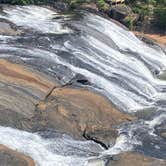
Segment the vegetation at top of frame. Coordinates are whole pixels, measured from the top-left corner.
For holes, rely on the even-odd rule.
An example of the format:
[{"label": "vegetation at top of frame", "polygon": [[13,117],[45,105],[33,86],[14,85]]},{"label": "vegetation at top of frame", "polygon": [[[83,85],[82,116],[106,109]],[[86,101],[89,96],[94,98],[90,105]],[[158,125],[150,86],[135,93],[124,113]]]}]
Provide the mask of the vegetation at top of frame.
[{"label": "vegetation at top of frame", "polygon": [[[93,2],[93,3],[97,4],[97,5],[100,9],[107,10],[108,10],[109,6],[105,1],[106,0],[61,0],[69,4],[69,7],[72,9],[82,4],[83,3],[89,3]],[[0,0],[0,3],[15,4],[23,5],[32,4],[45,4],[56,1],[57,0]]]},{"label": "vegetation at top of frame", "polygon": [[158,27],[163,29],[164,31],[166,28],[166,0],[129,0],[125,3],[131,7],[133,12],[139,15],[140,19],[141,20],[143,24],[149,24],[147,23],[151,22],[155,23]]},{"label": "vegetation at top of frame", "polygon": [[[132,13],[135,14],[137,14],[139,18],[138,21],[141,24],[139,25],[143,31],[148,27],[148,24],[151,28],[152,24],[156,27],[163,30],[164,32],[166,29],[166,0],[125,0],[125,2],[124,6],[129,6],[132,10],[132,11],[131,15],[128,15],[124,20],[125,24],[131,29],[133,29],[133,27],[138,27],[137,23],[134,19]],[[110,12],[112,6],[109,3],[111,0],[65,0],[65,2],[67,2],[71,8],[75,8],[83,3],[88,3],[92,2],[96,4],[99,10],[109,13],[109,10]],[[112,1],[116,2],[113,0]]]},{"label": "vegetation at top of frame", "polygon": [[47,3],[50,1],[48,0],[0,0],[0,3],[5,3],[3,4],[7,3],[5,4],[11,4],[16,5],[14,4],[21,5],[34,4]]}]

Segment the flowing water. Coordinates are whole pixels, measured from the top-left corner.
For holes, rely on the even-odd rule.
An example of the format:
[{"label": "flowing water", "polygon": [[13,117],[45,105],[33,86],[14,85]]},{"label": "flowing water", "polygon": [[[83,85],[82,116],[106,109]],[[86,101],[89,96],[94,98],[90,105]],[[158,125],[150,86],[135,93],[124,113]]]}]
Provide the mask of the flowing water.
[{"label": "flowing water", "polygon": [[138,115],[139,120],[118,126],[119,136],[114,146],[105,151],[98,145],[89,141],[76,141],[69,137],[62,135],[60,137],[56,135],[50,139],[43,138],[38,132],[34,134],[5,127],[0,127],[0,142],[1,143],[25,153],[32,157],[38,165],[45,166],[52,166],[56,165],[67,166],[78,166],[87,165],[87,161],[92,158],[115,154],[125,151],[135,150],[144,152],[145,154],[160,158],[166,159],[166,141],[157,132],[157,128],[166,125],[166,81],[157,78],[166,71],[166,56],[162,50],[157,46],[149,46],[141,41],[130,32],[124,28],[119,26],[113,22],[102,17],[88,12],[82,12],[74,14],[58,14],[55,9],[36,6],[23,6],[25,7],[16,6],[12,7],[4,5],[3,10],[0,14],[0,18],[6,19],[14,24],[25,32],[22,36],[0,36],[0,57],[7,58],[14,60],[20,60],[26,64],[31,65],[32,67],[59,79],[62,84],[69,82],[79,74],[83,76],[88,80],[89,84],[85,85],[77,84],[79,86],[86,86],[104,95],[122,111]]}]

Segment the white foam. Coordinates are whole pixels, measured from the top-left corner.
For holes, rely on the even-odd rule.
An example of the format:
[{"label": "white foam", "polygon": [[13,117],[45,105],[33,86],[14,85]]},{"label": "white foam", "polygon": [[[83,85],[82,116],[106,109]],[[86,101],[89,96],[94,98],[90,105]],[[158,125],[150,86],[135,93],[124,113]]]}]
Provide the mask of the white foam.
[{"label": "white foam", "polygon": [[[127,51],[129,50],[136,53],[149,64],[157,65],[161,65],[162,70],[163,69],[166,69],[166,57],[163,51],[161,50],[157,50],[149,47],[144,43],[137,38],[135,36],[133,33],[128,31],[112,22],[99,16],[92,14],[87,14],[86,17],[89,20],[88,25],[102,33],[111,38],[118,47],[122,50]],[[95,25],[97,24],[98,26]]]},{"label": "white foam", "polygon": [[[114,155],[118,154],[122,152],[128,151],[132,151],[133,150],[135,145],[142,145],[141,141],[136,140],[138,139],[132,138],[132,135],[128,135],[128,136],[124,134],[120,134],[118,138],[116,140],[115,145],[102,153],[101,156],[106,155]],[[130,134],[132,134],[131,132]]]},{"label": "white foam", "polygon": [[145,121],[145,124],[148,124],[149,128],[154,129],[154,128],[156,125],[160,125],[165,119],[166,121],[166,113],[163,113],[159,115],[154,117],[153,119],[149,121]]},{"label": "white foam", "polygon": [[[22,57],[23,60],[29,60],[29,58],[38,57],[54,62],[56,64],[60,64],[67,67],[75,73],[80,73],[86,77],[94,84],[96,89],[105,95],[115,104],[121,109],[128,112],[138,111],[140,109],[155,107],[155,102],[166,97],[166,93],[161,91],[166,88],[166,82],[154,78],[151,69],[161,71],[166,67],[166,57],[163,52],[149,47],[135,37],[132,33],[101,17],[90,13],[85,16],[85,24],[94,31],[97,31],[111,41],[112,40],[122,51],[128,50],[136,52],[134,53],[128,54],[119,50],[119,49],[112,47],[108,42],[104,42],[104,40],[98,39],[98,35],[88,33],[88,28],[86,35],[76,36],[76,42],[73,40],[65,41],[64,44],[54,44],[49,39],[51,49],[47,51],[43,49],[29,48],[25,49],[18,46],[1,45],[1,49],[8,51],[9,50],[15,51],[21,55],[25,53],[26,57]],[[34,26],[34,28],[42,28],[41,30],[47,31],[52,31],[54,26],[54,21],[51,20],[56,12],[43,7],[31,6],[18,7],[8,8],[4,9],[7,14],[7,18],[12,20],[19,25],[28,26]],[[73,55],[76,61],[78,58],[79,60],[100,72],[99,74],[86,68],[86,65],[80,67],[80,66],[71,62],[67,62],[63,57],[57,56],[55,50],[65,51],[65,52]],[[40,24],[42,24],[48,30],[44,30]],[[77,45],[77,40],[82,42]],[[50,50],[54,48],[54,53]],[[20,19],[21,17],[25,17],[25,19]],[[48,25],[44,24],[49,21]],[[120,44],[124,42],[124,46]],[[51,72],[50,68],[47,69]],[[58,27],[60,26],[58,21]],[[143,51],[140,49],[146,49]]]},{"label": "white foam", "polygon": [[[34,133],[34,134],[19,130],[1,126],[0,129],[0,143],[20,152],[24,153],[29,156],[33,158],[38,166],[84,166],[84,165],[90,157],[83,156],[76,156],[76,152],[74,155],[74,151],[79,150],[84,152],[84,155],[87,152],[92,150],[90,146],[96,146],[98,150],[103,150],[99,146],[94,143],[90,141],[75,141],[70,138],[66,137],[57,138],[53,139],[45,139]],[[73,151],[72,153],[72,149],[73,147]],[[65,155],[61,155],[61,153],[63,154]],[[98,151],[95,152],[98,153]]]},{"label": "white foam", "polygon": [[[149,107],[154,107],[158,109],[157,101],[165,100],[166,95],[165,91],[166,81],[162,81],[155,78],[152,72],[156,70],[160,72],[166,68],[166,56],[162,51],[149,47],[135,37],[132,33],[101,17],[88,13],[85,17],[86,24],[85,29],[90,27],[92,31],[96,31],[111,41],[111,40],[116,44],[117,48],[112,47],[109,43],[99,39],[95,34],[86,32],[79,37],[76,35],[73,40],[65,41],[64,44],[50,44],[50,50],[45,50],[42,46],[40,49],[29,46],[7,44],[8,37],[1,37],[4,42],[0,48],[3,51],[9,51],[19,55],[27,55],[20,58],[26,61],[37,57],[48,61],[49,62],[62,65],[67,67],[74,73],[78,73],[84,75],[91,82],[95,89],[108,97],[113,103],[126,112],[132,112]],[[81,166],[86,165],[89,158],[75,155],[60,155],[60,150],[67,148],[63,138],[60,146],[59,147],[58,142],[41,138],[39,135],[4,127],[0,127],[0,143],[4,144],[21,152],[25,153],[35,159],[36,163],[41,166]],[[61,23],[54,20],[52,20],[57,13],[54,11],[41,7],[28,6],[24,7],[19,7],[5,8],[6,16],[1,16],[13,22],[19,26],[21,26],[45,33],[69,33],[70,30],[63,27]],[[136,131],[143,129],[148,133],[153,135],[154,127],[161,122],[166,119],[166,114],[162,114],[149,121],[142,121],[139,123],[132,124],[120,131],[119,136],[116,141],[115,145],[101,155],[117,154],[123,151],[128,151],[133,150],[134,146],[141,145],[141,138],[137,138]],[[57,55],[59,52],[54,50],[64,51],[87,65],[83,66],[70,62],[61,55]],[[53,152],[51,147],[58,147],[59,153]],[[49,67],[47,71],[52,71],[53,69]],[[86,150],[88,150],[88,146],[84,144]],[[0,54],[0,57],[4,57],[4,54]],[[74,144],[72,140],[69,144]],[[90,69],[86,67],[90,65]],[[81,149],[85,149],[81,145]],[[128,134],[123,133],[124,131]],[[76,144],[80,145],[81,143]]]},{"label": "white foam", "polygon": [[3,9],[3,11],[7,14],[5,15],[0,14],[0,18],[4,18],[14,23],[18,26],[21,26],[27,29],[30,28],[43,33],[53,33],[60,34],[65,33],[69,33],[72,31],[68,28],[63,26],[63,24],[59,21],[55,19],[54,19],[57,14],[55,11],[42,7],[36,6],[30,5],[32,6],[22,6],[8,7]]}]

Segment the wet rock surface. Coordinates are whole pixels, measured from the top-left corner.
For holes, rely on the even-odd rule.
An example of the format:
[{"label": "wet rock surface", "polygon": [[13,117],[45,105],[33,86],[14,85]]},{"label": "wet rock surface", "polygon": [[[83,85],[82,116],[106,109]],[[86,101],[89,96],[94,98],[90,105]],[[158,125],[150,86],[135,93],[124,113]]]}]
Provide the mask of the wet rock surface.
[{"label": "wet rock surface", "polygon": [[44,99],[45,97],[49,92],[55,85],[55,83],[50,81],[36,73],[36,74],[26,68],[21,66],[21,65],[14,64],[2,59],[0,61],[0,114],[1,112],[0,120],[0,124],[2,125],[14,127],[21,129],[28,130],[32,128],[33,126],[33,118],[35,115],[35,111],[36,105],[39,101]]},{"label": "wet rock surface", "polygon": [[33,160],[29,157],[23,154],[16,151],[10,149],[3,145],[0,145],[0,166],[35,166],[35,164]]},{"label": "wet rock surface", "polygon": [[13,36],[21,34],[21,31],[20,30],[16,30],[18,29],[10,22],[4,19],[0,19],[0,34],[3,35],[12,35]]},{"label": "wet rock surface", "polygon": [[[78,139],[83,139],[92,140],[107,148],[113,143],[117,136],[117,131],[114,127],[114,125],[133,120],[134,118],[124,113],[119,112],[106,98],[92,92],[85,88],[77,89],[64,87],[58,88],[59,85],[48,77],[41,73],[36,71],[36,72],[20,65],[12,63],[6,60],[0,59],[0,90],[1,94],[0,99],[0,112],[2,116],[0,118],[0,124],[4,126],[8,126],[29,131],[33,131],[40,130],[44,128],[52,128],[68,134]],[[84,84],[86,84],[86,78],[78,76],[76,80],[80,80]]]},{"label": "wet rock surface", "polygon": [[164,124],[162,124],[156,127],[156,133],[160,135],[162,138],[166,139],[166,124],[162,123]]},{"label": "wet rock surface", "polygon": [[[47,128],[51,128],[69,135],[80,140],[92,140],[107,149],[114,141],[117,137],[118,133],[114,126],[124,122],[134,120],[134,118],[126,114],[119,112],[106,98],[92,92],[85,88],[73,88],[64,86],[62,87],[48,76],[46,76],[42,73],[35,71],[24,66],[1,59],[0,62],[0,111],[0,126],[8,126],[28,131],[38,131]],[[6,166],[26,166],[32,165],[30,160],[24,162],[24,157],[19,158],[18,154],[13,151],[9,152],[3,149],[0,152],[0,158],[2,164]],[[84,77],[78,77],[78,80],[83,80]]]},{"label": "wet rock surface", "polygon": [[[0,34],[3,35],[0,41],[2,48],[0,46],[1,56],[11,61],[0,59],[0,130],[1,136],[0,142],[21,152],[25,152],[29,155],[42,166],[48,165],[49,166],[82,166],[89,156],[94,157],[96,160],[90,161],[88,166],[105,166],[105,160],[100,159],[104,150],[110,148],[110,160],[107,164],[115,166],[128,166],[138,164],[140,166],[163,166],[164,161],[131,152],[132,153],[123,153],[114,157],[112,153],[120,153],[125,150],[139,150],[145,152],[145,154],[160,158],[165,158],[165,155],[160,154],[164,152],[165,142],[165,130],[162,125],[158,129],[154,128],[165,118],[164,112],[161,117],[156,119],[151,117],[152,111],[139,113],[138,117],[138,121],[132,116],[121,112],[112,105],[109,99],[122,110],[132,112],[145,106],[153,106],[156,112],[159,104],[165,108],[165,99],[161,97],[162,100],[156,101],[154,94],[159,97],[162,92],[165,92],[165,85],[160,82],[152,76],[152,72],[157,75],[165,65],[165,59],[161,52],[147,48],[144,44],[139,42],[132,34],[113,23],[99,16],[85,12],[85,18],[77,22],[68,16],[56,14],[52,8],[48,8],[31,6],[25,7],[14,7],[10,8],[6,7],[6,19],[13,21],[13,25],[5,20],[0,26]],[[15,166],[20,164],[24,166],[26,162],[15,155],[11,161],[11,156],[5,151],[2,155],[2,161]],[[57,24],[66,20],[71,20],[67,23],[74,26],[73,30],[71,25],[67,30],[63,24]],[[15,24],[21,27],[25,30],[25,34],[17,34],[17,29]],[[59,3],[59,11],[66,7]],[[141,146],[141,149],[135,148],[137,144]],[[80,32],[75,34],[75,28]],[[58,84],[56,78],[63,84]],[[18,18],[12,17],[15,13]],[[61,132],[61,137],[56,136]],[[108,96],[108,100],[102,96]],[[104,95],[99,95],[96,91]],[[157,130],[157,138],[155,135]],[[142,144],[138,144],[139,140]]]},{"label": "wet rock surface", "polygon": [[134,119],[134,118],[126,114],[119,112],[108,100],[101,96],[89,91],[86,89],[62,88],[55,88],[52,92],[44,102],[39,103],[37,110],[41,112],[42,116],[45,116],[47,126],[59,130],[63,131],[66,133],[70,134],[76,138],[84,138],[93,140],[97,142],[106,147],[108,147],[112,139],[115,139],[117,136],[117,132],[114,128],[114,125],[117,125],[121,123],[129,121]]},{"label": "wet rock surface", "polygon": [[111,159],[107,165],[108,166],[164,166],[166,165],[166,161],[165,160],[161,160],[146,156],[145,155],[133,152],[126,152],[128,153],[124,153],[117,155],[117,156],[115,161],[111,161]]}]

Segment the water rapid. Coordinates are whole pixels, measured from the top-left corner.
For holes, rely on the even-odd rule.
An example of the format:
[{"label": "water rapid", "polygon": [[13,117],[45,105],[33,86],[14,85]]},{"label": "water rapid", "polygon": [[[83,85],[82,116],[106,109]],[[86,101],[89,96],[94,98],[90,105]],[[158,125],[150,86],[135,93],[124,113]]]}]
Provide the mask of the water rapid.
[{"label": "water rapid", "polygon": [[[114,146],[106,151],[96,144],[89,141],[77,141],[73,140],[67,136],[55,137],[49,140],[40,136],[40,133],[30,133],[6,127],[0,127],[0,143],[27,154],[33,158],[38,165],[43,166],[84,166],[90,158],[120,153],[122,151],[128,151],[132,150],[141,151],[152,156],[166,159],[166,141],[155,132],[157,126],[166,125],[166,81],[157,78],[166,71],[166,55],[159,46],[150,46],[141,41],[131,32],[111,21],[100,16],[84,11],[75,14],[60,14],[54,9],[36,6],[12,6],[14,7],[6,6],[0,14],[0,18],[8,20],[24,31],[25,33],[20,36],[0,36],[0,58],[6,58],[19,59],[23,62],[52,76],[56,76],[63,85],[79,74],[83,75],[91,84],[78,86],[86,86],[104,95],[122,111],[143,116],[137,121],[118,126],[119,136]],[[152,109],[150,116],[147,117],[145,113]]]}]

